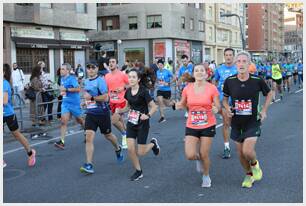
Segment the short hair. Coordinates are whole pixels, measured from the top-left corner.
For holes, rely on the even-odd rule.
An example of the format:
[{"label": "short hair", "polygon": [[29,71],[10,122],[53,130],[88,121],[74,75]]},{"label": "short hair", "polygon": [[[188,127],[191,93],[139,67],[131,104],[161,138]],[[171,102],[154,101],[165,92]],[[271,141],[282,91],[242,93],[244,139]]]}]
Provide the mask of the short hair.
[{"label": "short hair", "polygon": [[116,63],[118,63],[117,59],[113,56],[112,56],[108,58],[110,59],[108,60],[115,59],[116,61]]},{"label": "short hair", "polygon": [[189,57],[188,56],[184,54],[184,55],[181,56],[181,59],[186,59],[184,58],[189,59]]},{"label": "short hair", "polygon": [[226,48],[224,51],[224,56],[225,54],[225,52],[230,51],[232,51],[234,56],[235,54],[235,53],[234,49],[230,48]]},{"label": "short hair", "polygon": [[72,68],[70,64],[68,63],[63,63],[62,66],[65,66],[67,70],[71,70]]},{"label": "short hair", "polygon": [[251,63],[251,56],[249,52],[245,51],[240,51],[240,53],[239,51],[235,57],[234,62],[236,62],[238,57],[242,55],[246,56],[248,58],[249,62],[250,65]]},{"label": "short hair", "polygon": [[157,64],[162,63],[160,64],[164,64],[164,61],[161,59],[160,58],[157,62]]}]

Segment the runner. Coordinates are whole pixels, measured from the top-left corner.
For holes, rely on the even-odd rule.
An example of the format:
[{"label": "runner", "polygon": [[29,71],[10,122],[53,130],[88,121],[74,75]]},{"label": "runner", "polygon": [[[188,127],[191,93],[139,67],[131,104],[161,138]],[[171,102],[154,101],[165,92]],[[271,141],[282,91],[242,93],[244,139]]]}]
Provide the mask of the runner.
[{"label": "runner", "polygon": [[302,88],[303,78],[303,65],[301,60],[299,60],[299,62],[297,66],[298,76],[299,88]]},{"label": "runner", "polygon": [[[256,142],[261,133],[260,127],[261,123],[266,117],[266,113],[272,97],[272,92],[265,82],[260,77],[249,74],[248,67],[250,63],[250,53],[243,51],[238,53],[235,59],[236,65],[238,69],[238,74],[230,77],[225,81],[223,90],[224,94],[223,104],[226,109],[228,116],[232,117],[231,129],[231,139],[236,142],[237,150],[241,164],[245,170],[246,175],[242,183],[242,187],[251,188],[254,181],[258,181],[262,179],[262,171],[259,165],[256,154],[255,149]],[[261,111],[257,111],[260,102],[258,97],[261,91],[266,98],[265,102]],[[234,104],[233,111],[228,102],[230,96]]]},{"label": "runner", "polygon": [[171,80],[173,76],[171,72],[164,68],[164,63],[162,60],[158,60],[158,65],[159,69],[156,74],[157,80],[157,88],[158,86],[157,93],[157,101],[159,106],[160,116],[161,116],[158,122],[161,123],[166,121],[164,111],[165,106],[166,106],[174,108],[174,106],[175,102],[170,100],[171,98]]},{"label": "runner", "polygon": [[290,60],[287,60],[287,62],[284,66],[283,69],[284,67],[284,72],[286,72],[285,84],[287,85],[287,90],[289,94],[290,91],[290,87],[292,83],[292,79],[294,70],[294,65],[290,63]]},{"label": "runner", "polygon": [[[237,73],[237,69],[236,66],[233,61],[234,57],[234,50],[231,48],[227,48],[224,50],[224,54],[225,64],[223,64],[218,68],[216,69],[215,74],[214,82],[218,89],[220,97],[220,102],[222,102],[223,96],[223,85],[226,78]],[[230,123],[231,119],[226,115],[226,110],[225,112],[224,107],[221,111],[221,113],[223,121],[223,131],[224,145],[224,149],[222,157],[224,159],[230,158],[230,154],[229,137],[229,131]]]},{"label": "runner", "polygon": [[280,95],[281,100],[283,99],[282,84],[282,71],[280,67],[277,63],[275,58],[273,58],[272,63],[272,68],[271,66],[272,72],[272,79],[273,83],[272,92],[272,102],[274,102],[276,97],[276,88],[277,88]]},{"label": "runner", "polygon": [[[197,171],[202,173],[202,187],[211,187],[211,180],[209,174],[210,163],[209,154],[213,138],[216,133],[216,119],[214,114],[221,110],[221,106],[219,100],[219,94],[216,86],[206,81],[207,75],[204,65],[196,65],[194,68],[194,83],[190,83],[184,88],[180,102],[176,103],[176,109],[180,109],[189,108],[189,115],[186,123],[185,138],[185,155],[188,160],[196,160],[197,166]],[[199,146],[200,150],[198,151]]]},{"label": "runner", "polygon": [[[12,80],[11,75],[12,77],[12,71],[9,65],[4,63],[3,68],[3,123],[6,123],[9,129],[12,133],[15,139],[19,141],[23,146],[28,156],[28,166],[32,167],[35,165],[36,161],[36,151],[30,147],[29,143],[22,133],[20,132],[18,123],[17,118],[15,114],[12,102]],[[6,164],[3,160],[3,168],[4,166],[5,168]]]},{"label": "runner", "polygon": [[82,117],[81,118],[82,113],[80,105],[80,94],[79,96],[80,88],[78,82],[75,76],[70,74],[71,69],[71,65],[67,63],[63,63],[60,71],[61,73],[61,83],[60,90],[61,94],[63,97],[61,108],[61,139],[54,144],[57,148],[64,149],[65,147],[65,136],[68,122],[72,114],[76,119],[76,122],[79,123],[84,129],[84,121]]},{"label": "runner", "polygon": [[270,62],[266,62],[268,63],[264,66],[265,76],[266,82],[271,89],[273,84],[272,77],[272,68]]},{"label": "runner", "polygon": [[106,84],[107,82],[108,91],[110,98],[110,106],[112,114],[112,124],[121,132],[122,138],[122,148],[127,150],[126,130],[123,118],[123,116],[116,113],[115,112],[116,108],[124,108],[126,103],[124,97],[126,87],[128,84],[128,75],[118,69],[117,60],[113,57],[112,56],[109,60],[109,65],[110,73],[106,74],[105,76]]},{"label": "runner", "polygon": [[108,95],[106,83],[104,79],[98,76],[98,66],[95,62],[91,62],[86,65],[87,73],[89,78],[85,80],[84,85],[84,95],[86,107],[86,117],[85,121],[86,139],[86,162],[80,169],[81,172],[91,173],[90,174],[94,173],[93,164],[93,159],[94,145],[93,143],[98,126],[102,134],[104,134],[104,137],[111,142],[115,149],[117,160],[119,162],[123,161],[123,157],[121,148],[118,144],[116,136],[112,134],[111,129],[111,124],[110,113],[108,103],[109,98]]},{"label": "runner", "polygon": [[[129,111],[128,117],[127,128],[127,133],[128,153],[133,165],[136,170],[134,174],[130,178],[131,181],[136,181],[143,177],[143,171],[138,156],[143,156],[148,153],[151,149],[155,155],[159,155],[160,149],[156,138],[152,138],[149,144],[146,144],[150,125],[149,120],[153,114],[157,111],[157,107],[150,95],[148,90],[144,86],[140,85],[141,77],[140,72],[136,69],[131,69],[128,75],[130,88],[128,88],[124,96],[127,102],[125,108],[121,109],[116,109],[116,113],[121,113]],[[137,140],[137,153],[136,150],[136,138]],[[148,108],[148,107],[150,107],[150,112]]]},{"label": "runner", "polygon": [[[180,97],[184,88],[187,84],[186,80],[186,76],[192,76],[193,72],[193,65],[189,63],[189,57],[186,55],[182,55],[181,59],[182,63],[182,65],[179,69],[179,72],[177,77],[178,81],[178,85],[179,95]],[[188,116],[188,111],[186,111],[185,114],[185,118],[189,117]],[[188,74],[190,75],[187,75]]]},{"label": "runner", "polygon": [[293,64],[294,66],[294,70],[293,75],[294,85],[296,85],[298,80],[298,70],[297,65],[298,67],[298,62],[297,62]]}]

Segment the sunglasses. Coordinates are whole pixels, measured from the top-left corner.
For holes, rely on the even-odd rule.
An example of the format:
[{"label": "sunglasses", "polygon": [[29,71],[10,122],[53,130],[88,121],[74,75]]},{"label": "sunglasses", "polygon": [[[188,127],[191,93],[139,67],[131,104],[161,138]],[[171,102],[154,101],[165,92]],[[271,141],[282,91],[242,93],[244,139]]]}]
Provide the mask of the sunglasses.
[{"label": "sunglasses", "polygon": [[90,69],[95,70],[97,68],[94,66],[87,66],[88,71]]}]

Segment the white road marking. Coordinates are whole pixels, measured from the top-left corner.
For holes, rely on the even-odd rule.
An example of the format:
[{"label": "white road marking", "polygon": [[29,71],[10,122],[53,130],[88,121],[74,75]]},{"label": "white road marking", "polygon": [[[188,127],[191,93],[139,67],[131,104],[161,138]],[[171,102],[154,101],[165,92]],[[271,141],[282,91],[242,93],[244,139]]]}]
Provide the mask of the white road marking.
[{"label": "white road marking", "polygon": [[304,90],[302,89],[298,90],[294,93],[298,93]]}]

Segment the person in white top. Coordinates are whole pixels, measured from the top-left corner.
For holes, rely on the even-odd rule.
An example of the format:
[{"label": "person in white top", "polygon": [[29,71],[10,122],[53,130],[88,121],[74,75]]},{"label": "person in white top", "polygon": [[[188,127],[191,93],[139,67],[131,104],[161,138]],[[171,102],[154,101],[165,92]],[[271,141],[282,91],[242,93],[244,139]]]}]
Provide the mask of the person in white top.
[{"label": "person in white top", "polygon": [[13,83],[13,89],[15,94],[18,94],[20,98],[15,98],[15,104],[18,105],[25,104],[24,98],[23,95],[24,89],[24,85],[25,79],[24,74],[21,68],[18,67],[17,63],[13,63],[12,77]]}]

